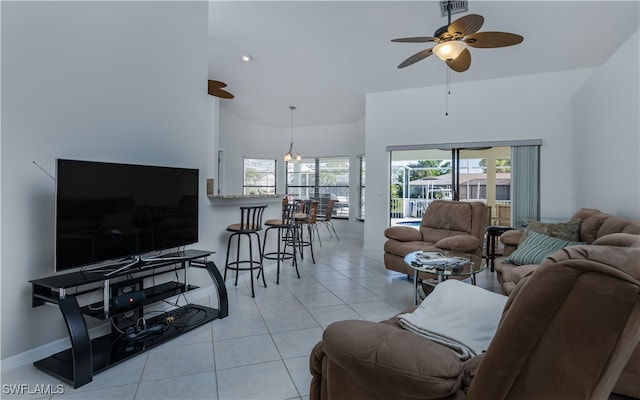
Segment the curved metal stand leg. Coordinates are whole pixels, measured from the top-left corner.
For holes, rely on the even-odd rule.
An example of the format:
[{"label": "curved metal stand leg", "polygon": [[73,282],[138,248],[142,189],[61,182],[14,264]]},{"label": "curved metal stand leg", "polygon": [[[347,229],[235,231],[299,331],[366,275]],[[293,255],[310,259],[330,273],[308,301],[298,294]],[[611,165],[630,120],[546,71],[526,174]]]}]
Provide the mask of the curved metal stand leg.
[{"label": "curved metal stand leg", "polygon": [[219,306],[219,318],[224,318],[228,316],[228,297],[226,288],[223,277],[221,275],[217,267],[213,261],[208,261],[204,263],[208,272],[211,277],[213,282],[216,287]]},{"label": "curved metal stand leg", "polygon": [[83,316],[75,296],[71,296],[59,300],[58,304],[67,326],[71,343],[73,370],[73,387],[77,388],[92,381],[93,373],[93,361],[91,344],[86,324]]}]

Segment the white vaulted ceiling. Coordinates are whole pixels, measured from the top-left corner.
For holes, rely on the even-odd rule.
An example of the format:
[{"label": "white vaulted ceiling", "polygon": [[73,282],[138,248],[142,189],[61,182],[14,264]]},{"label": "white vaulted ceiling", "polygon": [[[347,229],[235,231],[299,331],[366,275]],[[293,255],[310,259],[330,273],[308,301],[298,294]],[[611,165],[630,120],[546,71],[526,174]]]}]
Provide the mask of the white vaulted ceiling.
[{"label": "white vaulted ceiling", "polygon": [[[434,43],[391,43],[390,39],[415,36],[433,36],[435,29],[447,24],[447,18],[441,16],[438,1],[210,1],[209,6],[209,79],[225,81],[235,100],[220,100],[221,108],[248,122],[282,128],[290,125],[289,105],[296,105],[296,126],[353,123],[364,117],[366,93],[445,84],[447,66],[436,57],[432,56],[404,69],[395,68],[404,59],[425,48],[432,47]],[[504,31],[524,35],[524,42],[516,46],[494,49],[471,48],[472,61],[470,69],[462,73],[451,72],[452,83],[600,66],[639,26],[640,2],[634,1],[468,1],[468,12],[453,15],[452,20],[470,13],[482,15],[486,20],[480,31]],[[247,64],[240,59],[244,53],[254,59]]]}]

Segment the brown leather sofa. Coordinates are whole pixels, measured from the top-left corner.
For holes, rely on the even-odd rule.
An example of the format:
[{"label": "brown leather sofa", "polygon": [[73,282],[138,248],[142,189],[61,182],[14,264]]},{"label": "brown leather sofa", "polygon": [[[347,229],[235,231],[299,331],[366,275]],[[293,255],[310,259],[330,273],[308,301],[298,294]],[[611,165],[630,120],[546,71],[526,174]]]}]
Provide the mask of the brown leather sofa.
[{"label": "brown leather sofa", "polygon": [[[605,236],[614,233],[627,233],[636,235],[640,235],[640,221],[634,221],[604,213],[596,209],[586,208],[582,208],[572,216],[571,221],[579,221],[578,240],[590,244],[597,242]],[[519,230],[511,230],[502,234],[499,239],[504,245],[503,256],[495,258],[495,264],[496,276],[501,286],[503,293],[507,295],[511,293],[519,281],[530,272],[539,266],[535,264],[525,265],[518,266],[504,262],[517,248],[525,231]]]},{"label": "brown leather sofa", "polygon": [[414,273],[404,262],[404,257],[411,252],[420,251],[431,251],[452,250],[471,254],[481,257],[483,246],[485,229],[487,225],[489,216],[489,207],[480,202],[464,202],[458,201],[436,200],[428,206],[422,219],[420,229],[404,226],[393,226],[386,229],[384,233],[388,240],[384,243],[384,263],[386,268],[410,275]]},{"label": "brown leather sofa", "polygon": [[335,322],[327,327],[320,342],[314,348],[310,357],[311,382],[310,399],[495,399],[607,399],[640,339],[640,248],[605,245],[566,247],[546,259],[537,269],[521,279],[509,297],[496,333],[486,352],[463,361],[450,349],[400,327],[397,317],[379,323],[359,320]]},{"label": "brown leather sofa", "polygon": [[[628,247],[640,247],[640,221],[634,221],[604,213],[597,209],[587,208],[582,208],[572,216],[571,221],[579,221],[578,239],[590,245],[606,245],[611,244]],[[523,278],[539,267],[539,265],[533,264],[519,266],[505,262],[508,257],[517,249],[524,232],[520,230],[511,230],[502,234],[499,239],[504,245],[503,256],[496,258],[495,267],[497,278],[501,285],[503,293],[509,295]],[[634,351],[615,388],[615,392],[634,397],[640,399],[640,346]]]}]

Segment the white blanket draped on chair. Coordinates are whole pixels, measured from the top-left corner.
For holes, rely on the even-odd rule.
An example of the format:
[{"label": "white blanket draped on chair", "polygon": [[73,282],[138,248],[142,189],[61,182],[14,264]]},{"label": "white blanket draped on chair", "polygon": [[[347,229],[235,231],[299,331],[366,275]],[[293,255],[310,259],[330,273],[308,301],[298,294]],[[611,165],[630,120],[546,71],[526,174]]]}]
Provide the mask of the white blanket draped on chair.
[{"label": "white blanket draped on chair", "polygon": [[457,353],[461,360],[466,360],[486,350],[494,336],[506,302],[507,297],[484,289],[455,280],[447,280],[437,286],[413,312],[400,315],[400,323],[402,327],[426,338],[449,347]]}]

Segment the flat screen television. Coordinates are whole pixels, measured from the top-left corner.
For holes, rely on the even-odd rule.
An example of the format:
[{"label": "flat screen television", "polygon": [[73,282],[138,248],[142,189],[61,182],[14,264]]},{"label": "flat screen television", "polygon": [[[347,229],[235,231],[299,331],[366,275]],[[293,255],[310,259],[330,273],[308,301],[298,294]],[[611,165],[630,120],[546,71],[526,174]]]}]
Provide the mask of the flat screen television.
[{"label": "flat screen television", "polygon": [[198,241],[198,195],[199,173],[198,169],[58,159],[56,169],[55,260],[55,271],[62,271],[93,264],[125,263],[132,258],[147,255],[158,255],[164,250],[188,245]]}]

